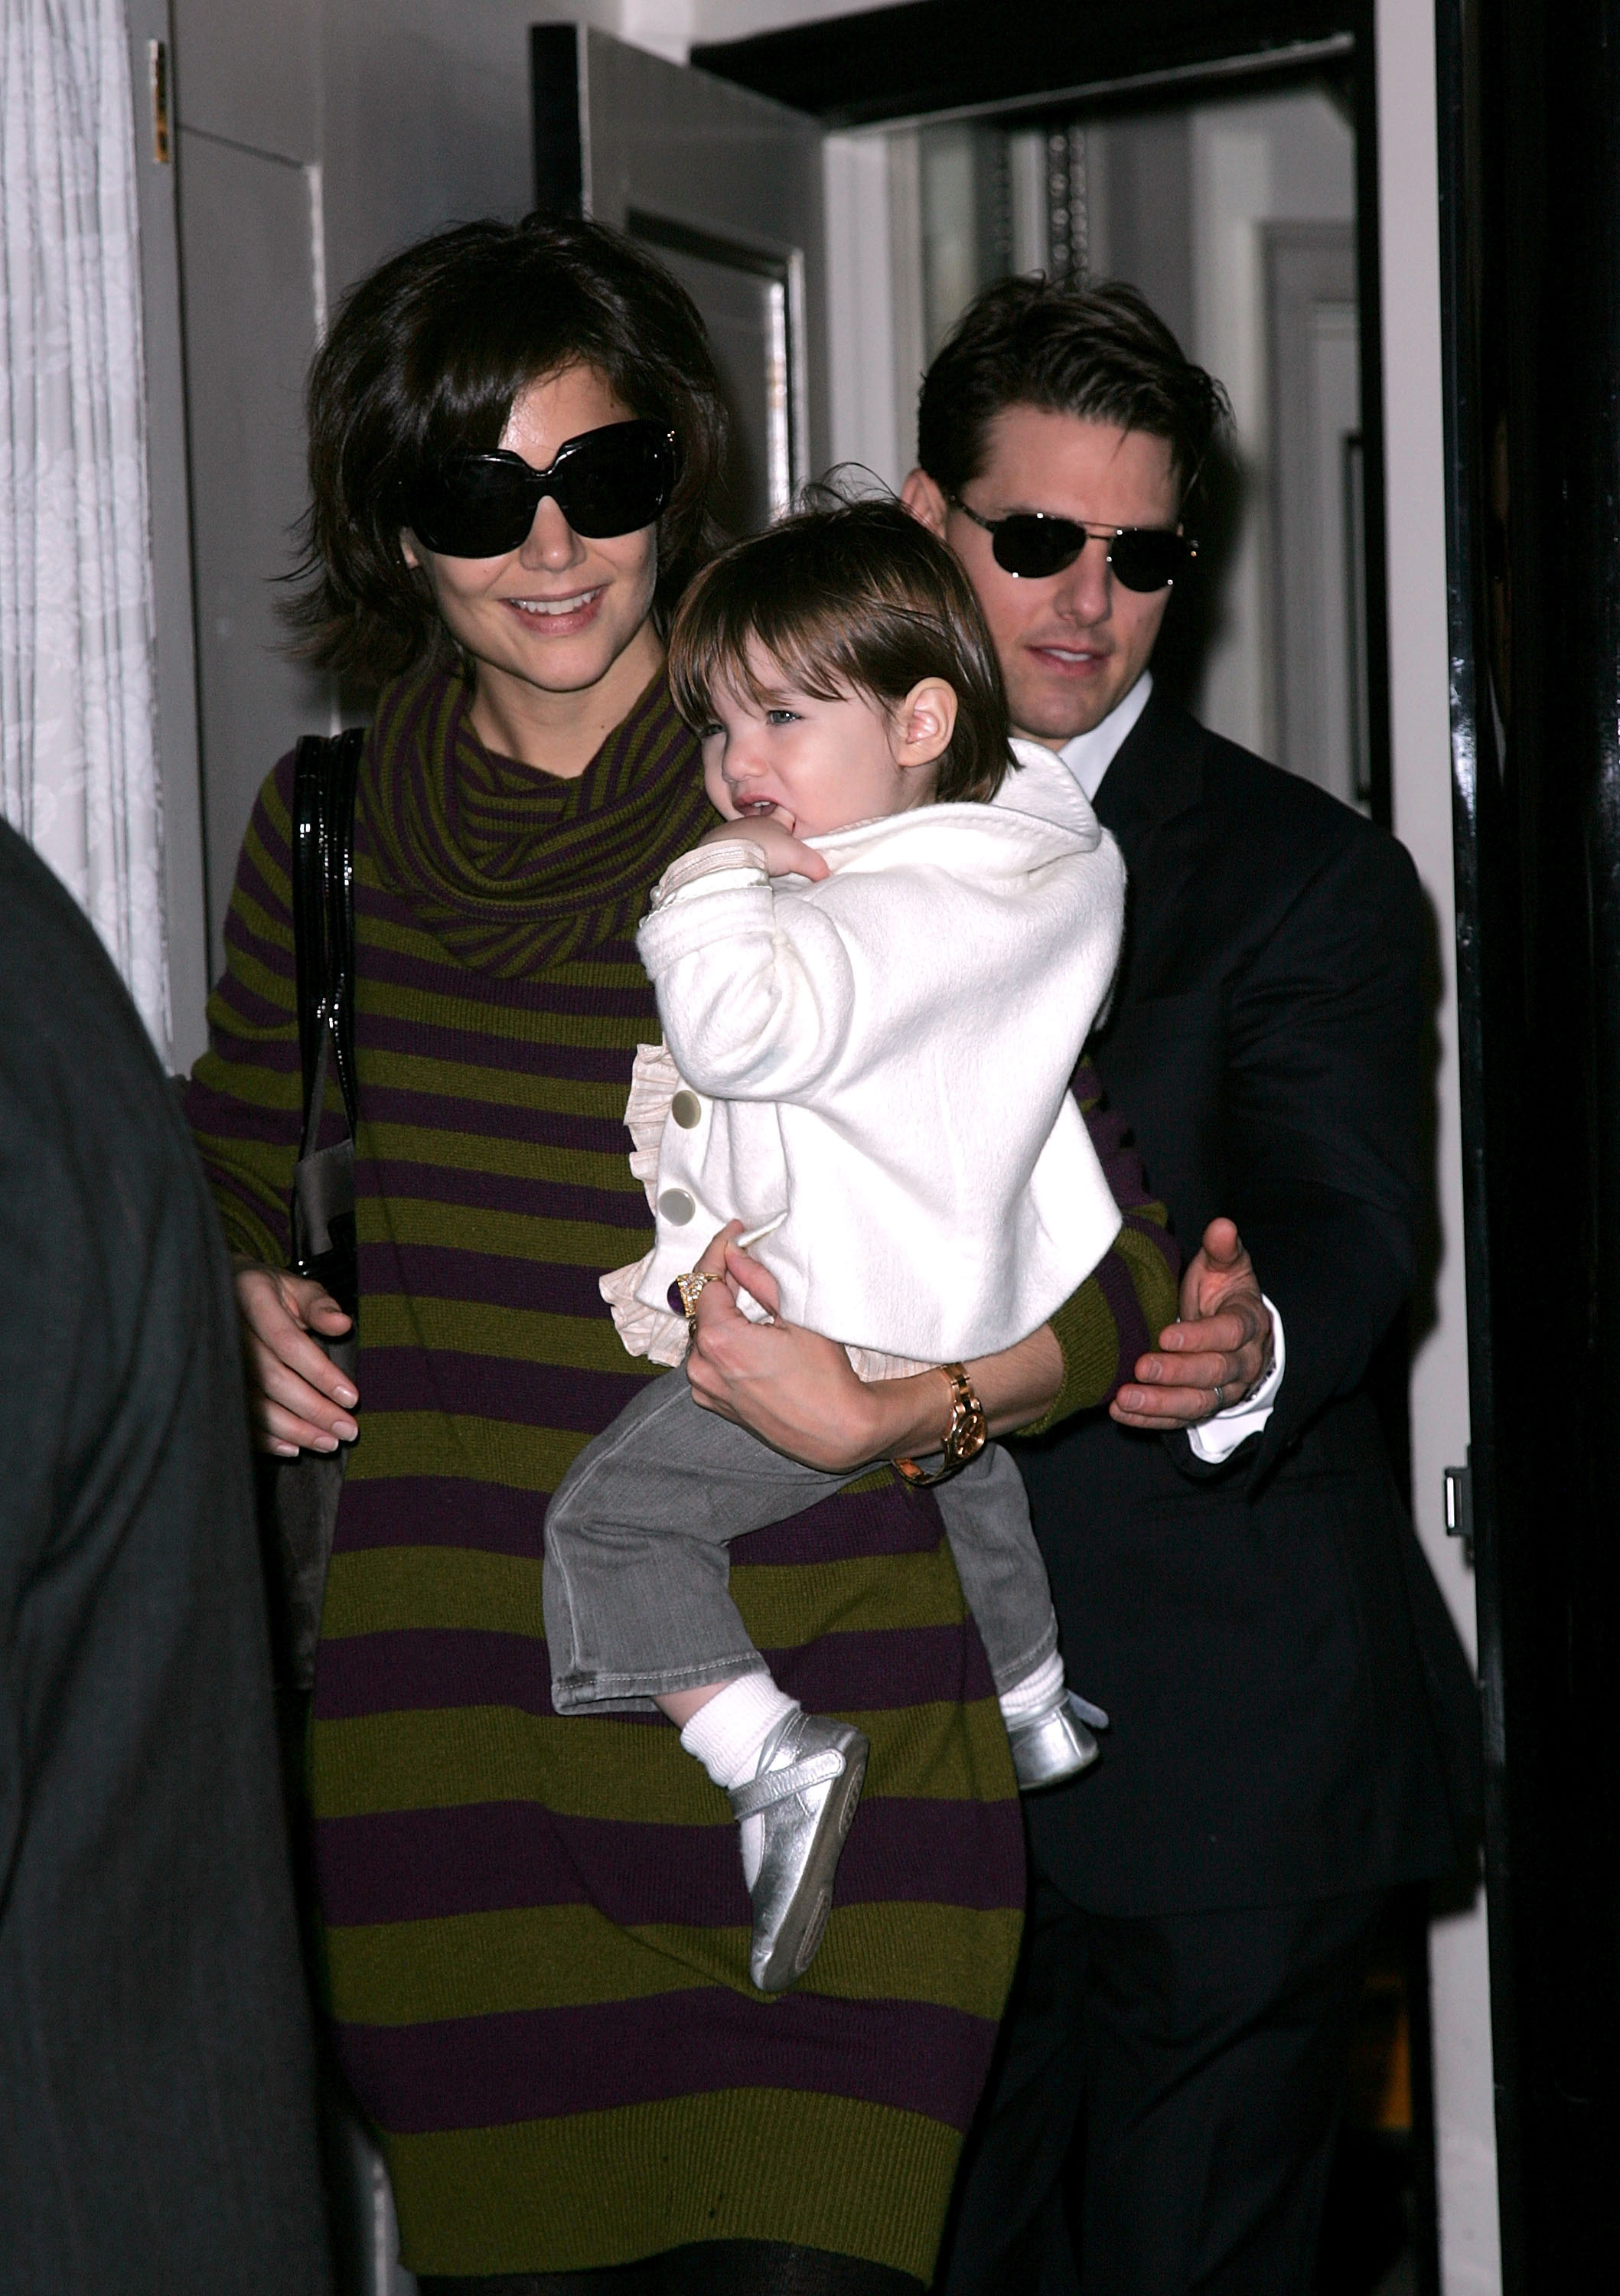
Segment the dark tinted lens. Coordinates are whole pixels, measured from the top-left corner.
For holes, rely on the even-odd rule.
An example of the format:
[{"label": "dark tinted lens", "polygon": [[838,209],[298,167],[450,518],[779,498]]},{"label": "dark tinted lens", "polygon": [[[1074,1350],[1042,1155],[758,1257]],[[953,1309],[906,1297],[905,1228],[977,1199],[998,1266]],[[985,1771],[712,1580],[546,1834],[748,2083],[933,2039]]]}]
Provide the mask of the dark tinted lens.
[{"label": "dark tinted lens", "polygon": [[519,457],[499,454],[455,455],[424,480],[419,497],[412,508],[409,522],[419,542],[438,554],[459,557],[494,557],[520,546],[531,526],[536,504],[528,467]]},{"label": "dark tinted lens", "polygon": [[1155,529],[1125,529],[1115,536],[1109,548],[1109,563],[1117,579],[1126,588],[1138,593],[1151,593],[1170,586],[1183,569],[1190,548],[1185,537],[1176,533]]},{"label": "dark tinted lens", "polygon": [[1071,566],[1085,545],[1085,529],[1068,520],[1043,517],[1034,513],[1018,513],[997,522],[994,534],[993,553],[997,563],[1006,571],[1025,578],[1045,578]]},{"label": "dark tinted lens", "polygon": [[666,504],[673,477],[673,461],[667,433],[651,422],[639,422],[610,426],[590,435],[567,454],[557,469],[553,492],[566,519],[576,533],[592,538],[606,538],[641,529],[653,523]]}]

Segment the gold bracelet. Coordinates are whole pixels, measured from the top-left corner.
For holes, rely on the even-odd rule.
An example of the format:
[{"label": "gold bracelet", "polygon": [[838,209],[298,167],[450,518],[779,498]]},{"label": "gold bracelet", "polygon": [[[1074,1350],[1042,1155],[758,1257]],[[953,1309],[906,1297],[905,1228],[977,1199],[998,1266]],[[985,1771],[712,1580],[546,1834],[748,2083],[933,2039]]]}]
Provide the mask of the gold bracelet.
[{"label": "gold bracelet", "polygon": [[961,1363],[938,1366],[951,1385],[952,1415],[941,1445],[945,1463],[938,1471],[928,1472],[911,1457],[896,1458],[893,1464],[904,1480],[913,1488],[929,1488],[953,1477],[980,1454],[988,1439],[984,1409]]}]

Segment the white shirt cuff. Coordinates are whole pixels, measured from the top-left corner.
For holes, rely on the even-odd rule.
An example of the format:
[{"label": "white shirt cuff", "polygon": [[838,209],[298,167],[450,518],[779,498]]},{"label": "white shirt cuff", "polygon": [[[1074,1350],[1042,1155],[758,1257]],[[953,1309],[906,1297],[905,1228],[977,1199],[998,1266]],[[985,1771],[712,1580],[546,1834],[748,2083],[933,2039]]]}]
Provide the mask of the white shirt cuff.
[{"label": "white shirt cuff", "polygon": [[1280,1388],[1286,1366],[1286,1349],[1282,1320],[1274,1304],[1262,1293],[1263,1301],[1272,1318],[1274,1354],[1272,1368],[1251,1393],[1188,1431],[1192,1452],[1203,1464],[1221,1465],[1248,1439],[1264,1430]]}]

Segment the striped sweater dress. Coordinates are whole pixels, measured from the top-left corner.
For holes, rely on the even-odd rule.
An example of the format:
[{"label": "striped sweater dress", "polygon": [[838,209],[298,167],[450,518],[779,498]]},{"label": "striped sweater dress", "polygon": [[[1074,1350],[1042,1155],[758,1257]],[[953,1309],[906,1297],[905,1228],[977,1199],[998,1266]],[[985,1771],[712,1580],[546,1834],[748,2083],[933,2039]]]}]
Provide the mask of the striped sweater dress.
[{"label": "striped sweater dress", "polygon": [[[559,1718],[551,1709],[540,1600],[545,1495],[649,1371],[620,1349],[597,1278],[645,1250],[650,1215],[627,1166],[624,1112],[634,1047],[659,1036],[654,1000],[632,945],[649,885],[710,823],[694,744],[658,680],[578,781],[560,782],[487,752],[470,730],[461,682],[427,676],[386,688],[361,769],[356,833],[361,1437],[350,1452],[324,1610],[307,1755],[329,2003],[341,2062],[386,2150],[408,2266],[446,2276],[582,2270],[715,2238],[774,2240],[846,2252],[929,2277],[961,2138],[984,2079],[1019,1938],[1024,1859],[1018,1800],[990,1677],[932,1503],[884,1471],[733,1551],[732,1592],[781,1684],[811,1708],[857,1721],[873,1751],[825,1942],[805,1981],[771,2000],[748,1982],[749,1915],[728,1805],[661,1717]],[[227,960],[188,1106],[233,1250],[283,1265],[299,1092],[290,918],[289,758],[266,782],[249,828],[226,926]],[[1055,1413],[1100,1398],[1174,1305],[1173,1252],[1129,1154],[1103,1122],[1099,1141],[1128,1218],[1110,1259],[1058,1319],[1068,1377]]]}]

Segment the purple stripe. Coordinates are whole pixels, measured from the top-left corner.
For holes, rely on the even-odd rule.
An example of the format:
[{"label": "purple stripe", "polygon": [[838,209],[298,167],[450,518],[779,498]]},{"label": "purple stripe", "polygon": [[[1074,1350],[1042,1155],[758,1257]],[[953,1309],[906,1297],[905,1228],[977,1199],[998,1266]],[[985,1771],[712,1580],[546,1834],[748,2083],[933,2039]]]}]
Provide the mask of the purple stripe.
[{"label": "purple stripe", "polygon": [[1113,1316],[1118,1336],[1118,1349],[1114,1377],[1102,1401],[1110,1401],[1119,1387],[1133,1375],[1136,1361],[1150,1344],[1146,1324],[1127,1264],[1110,1250],[1093,1272],[1104,1299]]},{"label": "purple stripe", "polygon": [[[494,1069],[504,1073],[540,1075],[551,1082],[606,1085],[628,1093],[634,1053],[628,1045],[526,1044],[487,1028],[452,1028],[413,1018],[400,1020],[365,1010],[364,981],[356,1023],[358,1049],[362,1059],[371,1050]],[[660,1029],[649,989],[635,1001],[626,1017],[636,1025],[642,1041],[656,1042]],[[496,982],[489,982],[489,1007],[497,1007]]]},{"label": "purple stripe", "polygon": [[[503,1011],[584,1024],[596,1031],[638,1022],[653,1010],[652,992],[630,942],[562,962],[586,972],[598,964],[628,976],[621,980],[565,980],[544,967],[520,973],[479,976],[491,990],[485,1005],[490,1018],[470,1022],[473,1029],[492,1037],[498,1034],[491,1022]],[[446,955],[408,952],[374,942],[361,926],[357,935],[366,981],[397,992],[465,1000],[467,972]],[[499,928],[492,928],[492,938],[503,939]]]},{"label": "purple stripe", "polygon": [[[536,1636],[471,1628],[400,1628],[328,1638],[321,1645],[315,1699],[316,1717],[328,1721],[380,1714],[502,1706],[542,1718],[552,1715],[545,1644]],[[931,1703],[956,1703],[991,1697],[994,1691],[978,1636],[963,1624],[826,1633],[800,1646],[765,1652],[779,1685],[812,1711],[886,1711]]]},{"label": "purple stripe", "polygon": [[437,1300],[459,1304],[488,1304],[526,1311],[598,1318],[604,1313],[597,1266],[548,1262],[446,1247],[395,1243],[386,1239],[361,1248],[362,1280],[366,1295],[394,1294],[417,1300]]},{"label": "purple stripe", "polygon": [[[338,1538],[339,1549],[438,1546],[517,1554],[540,1554],[544,1498],[489,1484],[422,1476],[346,1482]],[[840,1494],[783,1524],[757,1532],[732,1544],[738,1564],[775,1566],[829,1563],[850,1559],[933,1552],[944,1533],[932,1498],[896,1485],[879,1492]]]},{"label": "purple stripe", "polygon": [[[317,1828],[316,1850],[323,1917],[333,1930],[552,1906],[590,1904],[618,1928],[663,1923],[720,1929],[747,1923],[750,1913],[732,1826],[727,1823],[691,1826],[561,1816],[534,1802],[503,1802],[329,1819]],[[1024,1882],[1023,1835],[1017,1798],[985,1803],[871,1795],[862,1801],[838,1871],[839,1904],[918,1903],[991,1912],[1022,1907]],[[621,1718],[625,1726],[667,1727],[661,1720]]]},{"label": "purple stripe", "polygon": [[896,1480],[886,1488],[869,1492],[838,1494],[784,1522],[760,1530],[732,1543],[732,1562],[753,1566],[798,1566],[838,1562],[855,1557],[932,1553],[945,1534],[932,1496],[909,1490]]},{"label": "purple stripe", "polygon": [[540,1496],[491,1484],[447,1478],[410,1477],[345,1481],[335,1545],[338,1551],[429,1546],[473,1549],[496,1554],[541,1557],[544,1501]]},{"label": "purple stripe", "polygon": [[996,2032],[994,2022],[936,2005],[871,1999],[846,2001],[800,1990],[765,2003],[716,1985],[593,2006],[503,2013],[408,2027],[340,2029],[340,2054],[357,2095],[381,2126],[397,2134],[484,2128],[751,2087],[846,2095],[966,2128],[984,2083]]},{"label": "purple stripe", "polygon": [[[631,942],[610,950],[594,950],[578,963],[582,969],[600,964],[626,971],[631,976],[624,980],[564,981],[542,971],[537,975],[482,976],[489,990],[487,1003],[494,1010],[585,1022],[600,1037],[610,1029],[650,1021],[656,1034],[653,996]],[[466,971],[446,957],[430,957],[378,944],[365,933],[363,923],[356,931],[364,966],[362,979],[369,987],[462,1000],[466,995]],[[475,1031],[487,1041],[497,1034],[487,1021]]]},{"label": "purple stripe", "polygon": [[460,1098],[443,1091],[423,1092],[371,1082],[365,1086],[365,1116],[370,1124],[421,1128],[457,1134],[467,1139],[517,1141],[535,1147],[628,1157],[628,1137],[620,1113],[600,1115]]},{"label": "purple stripe", "polygon": [[637,1391],[645,1374],[627,1357],[625,1374],[585,1371],[542,1362],[415,1348],[365,1348],[364,1304],[361,1317],[362,1357],[359,1376],[364,1411],[435,1413],[449,1417],[472,1416],[505,1422],[526,1429],[566,1431],[593,1436],[606,1428]]},{"label": "purple stripe", "polygon": [[362,1153],[356,1166],[356,1192],[359,1196],[444,1203],[523,1216],[582,1221],[651,1234],[651,1219],[643,1190],[630,1179],[626,1162],[624,1190],[594,1189],[582,1185],[548,1182],[536,1177],[513,1177],[444,1165],[378,1158]]}]

